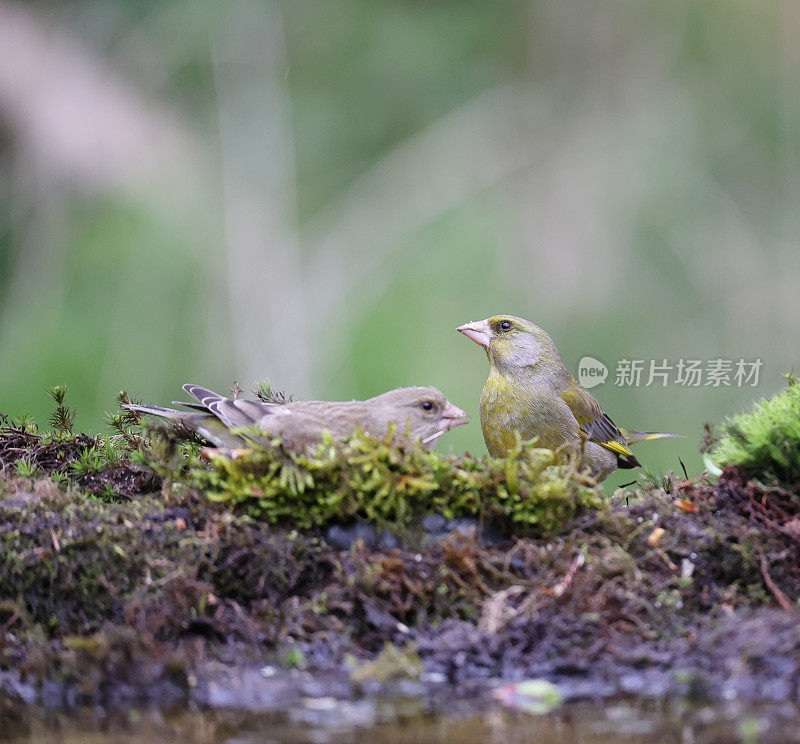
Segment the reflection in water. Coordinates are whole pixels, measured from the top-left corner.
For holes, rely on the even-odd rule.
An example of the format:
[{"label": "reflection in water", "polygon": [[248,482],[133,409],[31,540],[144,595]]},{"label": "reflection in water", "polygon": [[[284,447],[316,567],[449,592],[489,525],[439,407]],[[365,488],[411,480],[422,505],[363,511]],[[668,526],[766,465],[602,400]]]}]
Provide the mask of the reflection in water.
[{"label": "reflection in water", "polygon": [[677,743],[706,744],[731,741],[765,744],[800,741],[800,711],[794,705],[744,710],[734,707],[698,707],[679,702],[668,705],[638,702],[608,702],[604,704],[571,704],[553,714],[541,716],[513,713],[495,707],[472,715],[461,709],[447,715],[420,713],[420,701],[335,701],[331,698],[307,698],[281,715],[264,716],[232,711],[121,711],[83,710],[71,713],[14,711],[0,710],[0,741],[16,744],[183,744],[266,744],[270,743],[395,744],[402,742],[424,742],[450,744],[629,744]]}]

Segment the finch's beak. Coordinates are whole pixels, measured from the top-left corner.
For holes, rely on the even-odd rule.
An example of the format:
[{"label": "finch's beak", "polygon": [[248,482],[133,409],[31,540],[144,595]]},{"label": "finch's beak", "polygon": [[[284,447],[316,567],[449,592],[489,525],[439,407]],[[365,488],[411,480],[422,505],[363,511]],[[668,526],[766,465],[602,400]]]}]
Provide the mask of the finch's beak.
[{"label": "finch's beak", "polygon": [[469,423],[470,417],[462,410],[449,402],[442,413],[443,423],[447,430]]},{"label": "finch's beak", "polygon": [[456,330],[472,340],[479,345],[485,347],[489,347],[491,340],[491,331],[487,320],[483,320],[476,322],[472,322],[458,327]]}]

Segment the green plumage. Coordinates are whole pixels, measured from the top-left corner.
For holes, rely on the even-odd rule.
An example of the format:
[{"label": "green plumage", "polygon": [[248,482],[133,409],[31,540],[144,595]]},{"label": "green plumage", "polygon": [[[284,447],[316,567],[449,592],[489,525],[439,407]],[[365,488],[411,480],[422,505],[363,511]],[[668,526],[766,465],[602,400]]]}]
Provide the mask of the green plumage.
[{"label": "green plumage", "polygon": [[494,456],[503,456],[513,449],[517,431],[524,441],[536,438],[540,446],[555,449],[570,443],[582,445],[584,452],[584,461],[594,476],[601,480],[618,467],[631,468],[640,464],[628,447],[630,442],[673,435],[621,430],[607,415],[596,399],[575,380],[565,367],[554,343],[547,333],[529,321],[513,316],[501,315],[463,326],[457,329],[485,348],[491,371],[481,394],[480,411],[482,430],[488,451]]}]

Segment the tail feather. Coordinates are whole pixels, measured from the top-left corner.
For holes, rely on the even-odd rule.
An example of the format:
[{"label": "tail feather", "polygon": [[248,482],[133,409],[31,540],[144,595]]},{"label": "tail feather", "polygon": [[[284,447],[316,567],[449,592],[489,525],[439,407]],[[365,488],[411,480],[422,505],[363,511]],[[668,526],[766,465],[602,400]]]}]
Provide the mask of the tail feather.
[{"label": "tail feather", "polygon": [[218,447],[233,449],[247,445],[245,439],[230,432],[224,422],[211,412],[183,411],[157,406],[146,406],[135,404],[125,404],[121,407],[134,411],[163,418],[181,423]]},{"label": "tail feather", "polygon": [[623,436],[628,444],[662,438],[683,438],[684,435],[665,433],[638,431],[634,430],[620,429]]},{"label": "tail feather", "polygon": [[185,422],[190,418],[196,415],[188,412],[177,411],[177,410],[159,406],[147,406],[136,404],[123,404],[122,407],[135,412],[158,416],[164,418],[175,421]]},{"label": "tail feather", "polygon": [[209,408],[201,403],[182,401],[172,401],[172,405],[179,405],[197,411],[204,412],[208,412]]},{"label": "tail feather", "polygon": [[633,454],[626,456],[618,456],[617,467],[621,469],[630,469],[638,467],[641,467],[641,463]]}]

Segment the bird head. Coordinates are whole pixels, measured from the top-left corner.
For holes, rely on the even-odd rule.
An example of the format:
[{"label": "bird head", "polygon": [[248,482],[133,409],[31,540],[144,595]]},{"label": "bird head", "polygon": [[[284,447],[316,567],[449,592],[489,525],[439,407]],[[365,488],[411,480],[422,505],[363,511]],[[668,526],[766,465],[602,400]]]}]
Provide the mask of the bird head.
[{"label": "bird head", "polygon": [[372,399],[383,420],[398,423],[397,436],[404,439],[407,433],[411,440],[419,439],[424,447],[432,448],[440,436],[451,429],[469,423],[469,417],[466,413],[449,401],[436,387],[407,387],[390,391]]},{"label": "bird head", "polygon": [[560,355],[552,340],[546,332],[531,322],[519,317],[508,315],[497,315],[480,321],[467,323],[456,329],[485,349],[491,365],[500,370],[507,370],[517,368],[537,368],[560,360]]}]

